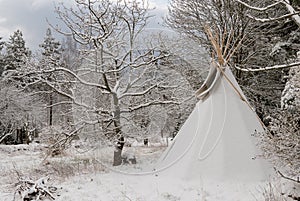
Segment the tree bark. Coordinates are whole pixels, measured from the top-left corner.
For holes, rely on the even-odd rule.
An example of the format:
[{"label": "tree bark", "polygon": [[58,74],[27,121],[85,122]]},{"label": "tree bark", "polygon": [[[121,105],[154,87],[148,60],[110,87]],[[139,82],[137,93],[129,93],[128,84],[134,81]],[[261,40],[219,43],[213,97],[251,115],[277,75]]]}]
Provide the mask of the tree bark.
[{"label": "tree bark", "polygon": [[125,140],[123,135],[121,134],[119,138],[118,139],[118,143],[117,141],[116,146],[114,152],[113,162],[113,166],[118,166],[122,164],[122,152],[125,142],[124,144],[124,140]]},{"label": "tree bark", "polygon": [[53,96],[51,92],[49,95],[49,126],[52,126],[53,124],[53,105],[52,107],[53,103]]},{"label": "tree bark", "polygon": [[113,166],[118,166],[122,164],[122,152],[125,142],[124,136],[122,132],[121,126],[120,113],[121,113],[120,110],[119,101],[118,97],[116,93],[112,93],[113,97],[114,109],[114,126],[115,134],[117,137],[117,141],[115,147],[113,161]]}]

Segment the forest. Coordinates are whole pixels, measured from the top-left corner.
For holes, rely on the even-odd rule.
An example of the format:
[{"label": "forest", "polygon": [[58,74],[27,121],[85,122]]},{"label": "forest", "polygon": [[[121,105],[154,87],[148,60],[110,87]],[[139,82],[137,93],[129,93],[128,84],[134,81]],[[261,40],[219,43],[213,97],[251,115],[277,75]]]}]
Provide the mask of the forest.
[{"label": "forest", "polygon": [[[68,150],[78,149],[86,151],[105,148],[109,155],[102,162],[108,166],[118,168],[126,164],[134,164],[139,160],[138,155],[126,154],[125,148],[137,145],[147,147],[156,144],[155,148],[168,145],[170,139],[174,138],[192,111],[197,102],[195,93],[206,78],[211,61],[219,62],[230,68],[252,107],[266,128],[266,133],[259,133],[260,146],[266,156],[274,165],[279,176],[299,185],[300,151],[300,2],[296,0],[265,0],[261,1],[231,0],[170,0],[164,25],[173,32],[149,32],[148,25],[155,16],[150,15],[153,9],[145,0],[103,0],[99,1],[85,0],[74,0],[74,6],[67,6],[62,3],[56,5],[54,11],[64,27],[55,26],[49,22],[49,27],[45,32],[44,39],[34,51],[29,49],[23,35],[22,30],[17,30],[5,41],[0,35],[0,151],[15,146],[33,144],[44,151],[39,169],[46,170],[46,165],[53,162],[51,158],[64,157]],[[89,159],[79,158],[80,164],[96,165]],[[299,201],[300,195],[292,193],[288,196]],[[215,45],[212,41],[217,42],[220,52],[216,51]],[[223,55],[224,60],[220,61],[219,53]],[[20,175],[25,170],[15,170]],[[54,33],[62,37],[55,38]]]}]

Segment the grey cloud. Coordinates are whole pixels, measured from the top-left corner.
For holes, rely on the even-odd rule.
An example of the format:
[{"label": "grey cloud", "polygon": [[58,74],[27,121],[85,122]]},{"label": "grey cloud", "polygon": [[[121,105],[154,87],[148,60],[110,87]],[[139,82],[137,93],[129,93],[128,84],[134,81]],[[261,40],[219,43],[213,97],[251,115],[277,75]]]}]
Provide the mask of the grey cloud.
[{"label": "grey cloud", "polygon": [[[22,31],[28,47],[32,50],[37,50],[39,46],[38,45],[42,43],[46,30],[49,26],[46,20],[47,19],[54,25],[58,24],[62,26],[61,22],[56,19],[56,15],[54,11],[54,2],[57,3],[62,0],[0,0],[0,36],[7,40],[9,36],[13,34],[13,32],[19,29]],[[162,21],[161,19],[164,14],[167,0],[148,0],[153,2],[156,8],[153,12],[157,17],[153,19],[149,26],[157,28],[161,26]],[[58,34],[53,34],[58,38],[62,37]],[[67,1],[69,5],[71,1]]]},{"label": "grey cloud", "polygon": [[0,1],[0,19],[6,19],[4,20],[0,20],[0,36],[7,40],[11,34],[12,35],[15,30],[20,29],[23,33],[25,39],[28,47],[33,50],[37,49],[39,44],[42,42],[47,28],[49,26],[46,20],[47,19],[55,24],[57,21],[54,11],[54,4],[51,0],[46,2],[37,4],[36,1],[30,0],[15,0],[11,1],[8,0],[4,1]]}]

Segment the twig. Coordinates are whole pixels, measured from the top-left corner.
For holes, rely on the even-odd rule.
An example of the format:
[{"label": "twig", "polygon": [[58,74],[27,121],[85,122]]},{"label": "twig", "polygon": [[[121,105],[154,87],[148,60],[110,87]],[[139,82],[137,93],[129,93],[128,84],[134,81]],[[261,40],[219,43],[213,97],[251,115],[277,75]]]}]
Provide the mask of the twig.
[{"label": "twig", "polygon": [[19,180],[21,179],[21,175],[20,174],[18,170],[17,172],[16,163],[14,162],[12,162],[14,170],[17,175]]},{"label": "twig", "polygon": [[7,133],[3,135],[0,139],[0,143],[7,137],[13,134],[14,133]]},{"label": "twig", "polygon": [[55,200],[55,198],[53,194],[47,189],[49,188],[46,184],[49,179],[49,177],[44,177],[35,181],[31,180],[20,180],[21,184],[19,186],[17,190],[21,195],[22,196],[22,200],[29,199],[33,197],[35,197],[35,200],[39,200],[43,198],[44,197],[48,197],[53,200]]},{"label": "twig", "polygon": [[130,201],[132,201],[126,194],[125,192],[122,192],[123,196],[129,200]]},{"label": "twig", "polygon": [[294,179],[286,176],[278,170],[276,170],[279,175],[284,178],[291,181],[298,183],[300,183],[300,180],[298,176],[297,179]]}]

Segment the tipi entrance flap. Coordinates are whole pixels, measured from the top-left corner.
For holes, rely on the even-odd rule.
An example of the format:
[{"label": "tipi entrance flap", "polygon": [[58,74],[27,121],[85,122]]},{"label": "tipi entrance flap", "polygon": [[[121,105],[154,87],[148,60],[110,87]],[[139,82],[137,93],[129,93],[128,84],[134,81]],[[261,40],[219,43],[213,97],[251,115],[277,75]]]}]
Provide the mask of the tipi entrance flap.
[{"label": "tipi entrance flap", "polygon": [[215,84],[216,84],[220,77],[220,73],[216,66],[215,65],[217,64],[213,63],[212,63],[207,77],[206,79],[202,85],[196,92],[196,97],[200,99],[200,100],[204,100],[209,94],[210,92],[213,88]]}]

